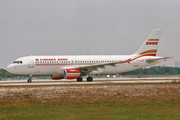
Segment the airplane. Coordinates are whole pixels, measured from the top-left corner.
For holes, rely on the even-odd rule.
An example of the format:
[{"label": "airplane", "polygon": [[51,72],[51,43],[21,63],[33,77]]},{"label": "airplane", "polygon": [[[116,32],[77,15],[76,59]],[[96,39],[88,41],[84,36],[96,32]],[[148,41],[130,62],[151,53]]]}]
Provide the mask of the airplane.
[{"label": "airplane", "polygon": [[92,83],[93,79],[90,75],[95,74],[103,74],[122,73],[130,71],[149,66],[162,62],[171,57],[158,57],[157,54],[158,47],[162,29],[154,29],[153,31],[145,41],[139,49],[138,51],[131,55],[78,55],[58,56],[60,55],[52,56],[30,56],[22,57],[17,59],[11,64],[7,66],[7,70],[8,72],[16,74],[29,75],[28,83],[32,83],[32,75],[51,75],[52,80],[67,79],[77,79],[78,83],[83,81],[82,76],[87,76],[87,81]]}]

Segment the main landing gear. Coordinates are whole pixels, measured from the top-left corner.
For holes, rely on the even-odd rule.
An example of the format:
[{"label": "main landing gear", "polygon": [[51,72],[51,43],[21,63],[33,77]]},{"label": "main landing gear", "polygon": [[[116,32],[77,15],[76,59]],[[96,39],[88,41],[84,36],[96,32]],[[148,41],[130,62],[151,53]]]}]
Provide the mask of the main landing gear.
[{"label": "main landing gear", "polygon": [[80,78],[77,78],[77,82],[82,82],[83,78],[82,80],[82,77],[78,77]]},{"label": "main landing gear", "polygon": [[31,74],[27,82],[30,83],[32,82],[32,76]]},{"label": "main landing gear", "polygon": [[[93,78],[89,76],[88,78],[87,76],[87,82],[92,82],[93,80]],[[78,77],[80,78],[77,78],[77,82],[82,82],[83,81],[82,77]]]},{"label": "main landing gear", "polygon": [[93,80],[93,78],[89,76],[88,78],[87,76],[87,82],[92,82]]}]

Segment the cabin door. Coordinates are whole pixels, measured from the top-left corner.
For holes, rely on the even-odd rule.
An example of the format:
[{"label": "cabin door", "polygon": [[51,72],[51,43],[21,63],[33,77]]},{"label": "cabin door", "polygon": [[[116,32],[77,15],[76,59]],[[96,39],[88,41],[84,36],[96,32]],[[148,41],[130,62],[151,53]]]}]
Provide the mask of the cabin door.
[{"label": "cabin door", "polygon": [[34,61],[32,56],[30,56],[28,62],[28,67],[30,68],[34,68]]}]

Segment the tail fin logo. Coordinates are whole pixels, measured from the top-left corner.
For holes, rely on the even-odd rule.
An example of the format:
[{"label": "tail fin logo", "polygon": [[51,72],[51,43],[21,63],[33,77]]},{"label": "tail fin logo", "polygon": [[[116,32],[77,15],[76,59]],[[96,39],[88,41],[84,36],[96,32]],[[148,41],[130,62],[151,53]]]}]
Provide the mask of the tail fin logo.
[{"label": "tail fin logo", "polygon": [[146,45],[158,45],[158,43],[159,39],[148,39],[148,42],[146,42]]},{"label": "tail fin logo", "polygon": [[148,39],[148,42],[146,42],[146,45],[158,45],[158,43],[159,39]]},{"label": "tail fin logo", "polygon": [[159,41],[159,39],[148,39],[148,41]]},{"label": "tail fin logo", "polygon": [[158,42],[146,42],[146,45],[158,45]]}]

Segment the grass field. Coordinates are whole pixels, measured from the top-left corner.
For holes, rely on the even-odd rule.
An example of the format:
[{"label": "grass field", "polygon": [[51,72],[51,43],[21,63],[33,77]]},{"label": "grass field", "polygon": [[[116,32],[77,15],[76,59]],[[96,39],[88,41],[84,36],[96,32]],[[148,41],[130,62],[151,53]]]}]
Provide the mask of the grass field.
[{"label": "grass field", "polygon": [[38,86],[4,87],[0,87],[0,120],[28,120],[30,119],[37,120],[41,119],[46,120],[54,119],[71,120],[119,120],[123,119],[142,120],[180,120],[180,84],[126,84],[124,85],[120,84],[118,85],[95,85],[55,86]]},{"label": "grass field", "polygon": [[108,103],[83,103],[55,104],[50,104],[18,105],[5,105],[0,107],[0,119],[3,120],[15,120],[17,119],[26,120],[30,119],[35,120],[43,119],[44,120],[58,119],[67,120],[103,120],[119,120],[123,119],[138,120],[179,120],[180,118],[180,102],[163,102],[157,103],[159,102],[151,103],[148,102],[144,103],[124,103],[118,102],[112,103],[106,102]]}]

